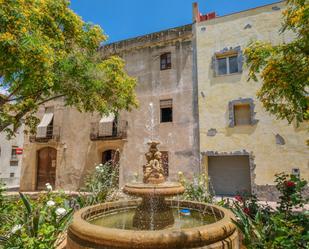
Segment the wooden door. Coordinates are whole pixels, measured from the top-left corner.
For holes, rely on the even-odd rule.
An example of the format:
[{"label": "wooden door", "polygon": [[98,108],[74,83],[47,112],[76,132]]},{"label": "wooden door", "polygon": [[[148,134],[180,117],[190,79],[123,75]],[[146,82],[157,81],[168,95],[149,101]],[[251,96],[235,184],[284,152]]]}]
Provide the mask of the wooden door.
[{"label": "wooden door", "polygon": [[56,149],[49,147],[45,147],[38,151],[38,155],[37,176],[37,190],[45,190],[46,188],[46,183],[50,183],[54,190],[55,186],[56,170],[56,165],[57,153]]}]

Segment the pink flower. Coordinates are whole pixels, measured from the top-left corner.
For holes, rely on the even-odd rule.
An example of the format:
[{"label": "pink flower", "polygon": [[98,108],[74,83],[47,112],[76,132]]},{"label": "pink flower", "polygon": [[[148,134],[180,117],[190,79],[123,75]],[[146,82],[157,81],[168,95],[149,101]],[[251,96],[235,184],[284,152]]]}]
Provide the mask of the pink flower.
[{"label": "pink flower", "polygon": [[243,199],[240,195],[236,195],[238,196],[235,196],[236,201],[241,202],[243,201]]}]

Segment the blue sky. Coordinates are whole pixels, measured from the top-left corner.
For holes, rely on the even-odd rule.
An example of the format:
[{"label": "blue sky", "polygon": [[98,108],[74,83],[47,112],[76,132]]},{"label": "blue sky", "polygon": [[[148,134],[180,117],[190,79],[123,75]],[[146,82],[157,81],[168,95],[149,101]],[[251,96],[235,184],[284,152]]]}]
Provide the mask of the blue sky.
[{"label": "blue sky", "polygon": [[[109,42],[117,41],[178,26],[191,23],[192,17],[192,3],[195,0],[71,0],[71,7],[78,15],[82,16],[84,20],[100,25],[109,37]],[[200,10],[203,14],[214,11],[220,16],[259,6],[279,1],[273,0],[197,0]]]},{"label": "blue sky", "polygon": [[[126,39],[162,30],[187,24],[192,23],[192,2],[198,2],[200,11],[203,14],[215,11],[220,16],[276,2],[279,0],[71,0],[71,8],[86,21],[100,25],[109,37],[108,43]],[[0,86],[0,94],[4,94],[7,92]]]}]

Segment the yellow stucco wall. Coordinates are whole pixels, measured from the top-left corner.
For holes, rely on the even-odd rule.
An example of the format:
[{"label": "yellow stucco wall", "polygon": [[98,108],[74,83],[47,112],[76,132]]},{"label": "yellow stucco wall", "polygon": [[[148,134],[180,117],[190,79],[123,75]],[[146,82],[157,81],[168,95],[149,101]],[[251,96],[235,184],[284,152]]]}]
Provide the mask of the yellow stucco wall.
[{"label": "yellow stucco wall", "polygon": [[[308,137],[307,125],[298,128],[283,121],[279,121],[265,111],[256,97],[256,93],[262,83],[247,82],[248,69],[244,68],[242,73],[215,77],[211,66],[214,53],[226,48],[241,46],[242,50],[252,40],[262,40],[274,43],[287,42],[294,38],[292,33],[280,35],[278,31],[281,25],[281,12],[284,7],[283,2],[246,11],[201,22],[195,24],[195,29],[197,56],[198,96],[200,131],[200,150],[202,154],[211,151],[231,153],[237,151],[245,151],[252,153],[255,166],[253,177],[254,184],[260,185],[273,184],[274,174],[283,171],[291,173],[292,168],[300,168],[301,177],[309,180],[309,170],[308,166],[309,152],[305,142]],[[250,98],[254,99],[257,125],[229,128],[228,102],[241,98]],[[285,145],[277,145],[275,137],[277,133],[285,139]],[[207,136],[207,131],[212,128],[218,131],[215,136]],[[251,28],[245,28],[246,24],[251,24]],[[274,6],[280,7],[280,10],[274,10]],[[204,159],[202,162],[208,161]]]}]

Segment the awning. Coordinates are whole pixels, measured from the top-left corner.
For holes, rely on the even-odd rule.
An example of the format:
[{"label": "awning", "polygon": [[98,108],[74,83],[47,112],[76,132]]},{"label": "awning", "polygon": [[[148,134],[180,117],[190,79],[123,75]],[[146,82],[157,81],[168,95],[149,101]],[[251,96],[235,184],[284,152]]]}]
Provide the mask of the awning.
[{"label": "awning", "polygon": [[100,118],[100,123],[107,123],[114,122],[115,117],[114,113],[111,113],[107,116],[102,116],[101,120]]},{"label": "awning", "polygon": [[37,127],[37,132],[36,137],[39,138],[45,138],[47,135],[47,128],[48,126],[51,122],[53,118],[53,113],[45,113],[40,123]]}]

